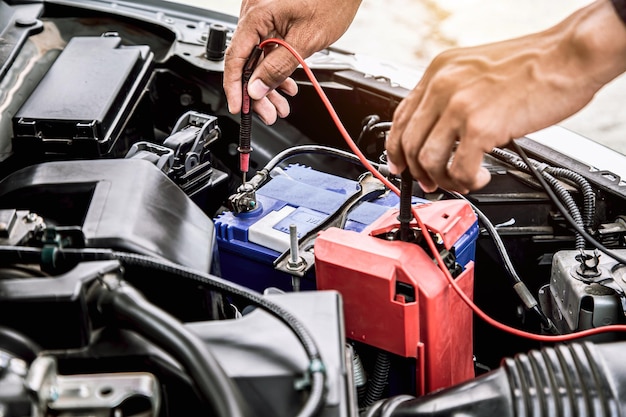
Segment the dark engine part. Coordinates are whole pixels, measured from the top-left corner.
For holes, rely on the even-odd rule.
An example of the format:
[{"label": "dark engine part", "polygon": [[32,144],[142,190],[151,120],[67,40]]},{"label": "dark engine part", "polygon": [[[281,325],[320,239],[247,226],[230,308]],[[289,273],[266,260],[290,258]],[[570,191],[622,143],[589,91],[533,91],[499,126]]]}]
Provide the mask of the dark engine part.
[{"label": "dark engine part", "polygon": [[[553,257],[550,283],[545,285],[540,289],[539,298],[542,308],[550,317],[560,331],[566,333],[626,322],[626,266],[606,256],[602,256],[598,252],[566,250],[557,252]],[[619,336],[612,332],[602,335],[593,336],[596,341],[616,340]],[[626,249],[615,249],[615,252],[624,256]]]},{"label": "dark engine part", "polygon": [[144,92],[149,81],[153,55],[148,46],[121,46],[121,38],[113,33],[97,37],[73,37],[28,99],[13,118],[14,139],[12,148],[16,154],[30,157],[43,154],[56,154],[64,156],[95,157],[111,154],[118,138]]},{"label": "dark engine part", "polygon": [[81,263],[69,272],[57,276],[41,277],[12,277],[6,269],[0,277],[0,314],[3,318],[2,324],[26,335],[40,346],[50,349],[63,349],[84,347],[89,343],[93,329],[88,317],[87,295],[91,286],[105,271],[113,269],[116,265],[92,263]]},{"label": "dark engine part", "polygon": [[622,388],[626,382],[626,364],[618,359],[626,347],[625,341],[597,345],[587,342],[583,344],[576,343],[531,351],[503,361],[501,367],[472,381],[416,399],[405,397],[396,397],[378,403],[368,410],[367,416],[430,416],[484,416],[489,409],[489,415],[504,417],[546,416],[619,416],[626,407],[626,399]]},{"label": "dark engine part", "polygon": [[228,175],[224,172],[214,168],[209,147],[213,142],[219,139],[221,134],[217,121],[217,117],[193,111],[189,111],[179,118],[170,135],[164,140],[162,145],[145,141],[136,142],[126,154],[126,158],[145,159],[153,163],[169,176],[199,206],[208,214],[212,215],[220,206],[222,202],[214,195],[226,195],[228,191]]},{"label": "dark engine part", "polygon": [[[141,296],[131,285],[121,279],[120,265],[117,261],[83,262],[68,275],[47,279],[44,286],[41,279],[2,280],[5,297],[1,304],[12,314],[17,315],[16,307],[29,307],[33,324],[40,323],[41,315],[51,315],[64,309],[67,303],[61,301],[56,304],[41,302],[53,294],[68,294],[72,288],[82,300],[84,311],[72,315],[83,319],[85,327],[90,329],[89,345],[79,348],[47,350],[33,361],[32,353],[23,364],[31,363],[27,375],[24,371],[27,365],[8,379],[0,379],[0,383],[10,387],[2,393],[16,393],[12,397],[0,396],[0,407],[13,402],[24,405],[23,387],[25,382],[47,416],[63,410],[62,405],[91,410],[96,406],[113,409],[121,405],[111,400],[129,392],[124,389],[133,384],[144,390],[134,392],[135,397],[144,392],[143,409],[154,411],[162,398],[160,415],[225,415],[214,410],[199,379],[222,373],[234,384],[228,398],[212,399],[227,402],[239,396],[254,415],[295,416],[306,399],[310,362],[299,340],[284,324],[260,308],[246,308],[238,319],[189,323],[180,323]],[[346,366],[351,360],[343,338],[343,321],[340,297],[335,292],[322,291],[313,293],[266,294],[267,299],[289,312],[308,332],[323,359],[327,393],[319,416],[354,416],[350,393],[354,390],[350,369]],[[108,383],[109,401],[87,402],[94,397],[71,395],[87,388],[102,388]],[[48,338],[39,338],[42,348],[48,349],[56,343]],[[36,335],[38,330],[16,322],[14,326]],[[220,371],[207,372],[206,364],[219,364]],[[0,353],[4,348],[6,336],[0,331]],[[214,362],[199,363],[194,360],[211,357]],[[183,348],[191,340],[194,349]],[[57,332],[59,326],[44,324]]]},{"label": "dark engine part", "polygon": [[[146,161],[131,159],[51,162],[24,168],[0,181],[1,208],[28,210],[42,217],[47,226],[78,226],[84,235],[85,246],[91,248],[106,248],[153,256],[171,261],[200,271],[211,272],[215,240],[213,223],[197,205],[193,203],[177,185],[152,164]],[[158,198],[153,197],[158,190]]]}]

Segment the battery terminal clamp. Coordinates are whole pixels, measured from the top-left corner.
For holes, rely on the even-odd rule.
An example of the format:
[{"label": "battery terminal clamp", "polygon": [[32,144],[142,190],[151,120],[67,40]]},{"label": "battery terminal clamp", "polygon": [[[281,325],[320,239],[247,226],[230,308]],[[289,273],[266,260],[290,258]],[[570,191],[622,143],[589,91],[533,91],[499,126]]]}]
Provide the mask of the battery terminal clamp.
[{"label": "battery terminal clamp", "polygon": [[256,197],[256,191],[269,177],[269,170],[264,168],[256,173],[249,181],[239,186],[236,193],[232,195],[228,198],[228,208],[235,214],[247,213],[260,207],[259,206]]},{"label": "battery terminal clamp", "polygon": [[250,183],[244,183],[238,188],[237,193],[230,196],[228,200],[228,207],[234,214],[238,214],[245,213],[252,211],[258,208],[256,196],[255,187]]}]

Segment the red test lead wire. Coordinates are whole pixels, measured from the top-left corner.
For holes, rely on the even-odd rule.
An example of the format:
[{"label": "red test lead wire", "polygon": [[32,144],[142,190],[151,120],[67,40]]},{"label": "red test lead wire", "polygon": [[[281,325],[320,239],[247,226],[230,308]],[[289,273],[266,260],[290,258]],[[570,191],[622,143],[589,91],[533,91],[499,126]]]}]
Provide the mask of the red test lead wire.
[{"label": "red test lead wire", "polygon": [[[594,328],[563,335],[545,335],[524,331],[504,324],[494,319],[481,310],[463,291],[458,285],[446,267],[429,233],[424,233],[425,239],[439,267],[449,283],[469,308],[483,320],[496,328],[514,335],[541,342],[565,342],[598,334],[616,331],[626,332],[626,325],[611,325]],[[372,174],[394,193],[400,196],[400,190],[372,166],[351,138],[325,93],[313,73],[299,53],[290,45],[283,40],[272,38],[262,41],[259,48],[274,44],[284,47],[297,59],[308,77],[342,136],[352,151]],[[413,215],[420,229],[426,231],[427,229],[416,211],[413,207]]]}]

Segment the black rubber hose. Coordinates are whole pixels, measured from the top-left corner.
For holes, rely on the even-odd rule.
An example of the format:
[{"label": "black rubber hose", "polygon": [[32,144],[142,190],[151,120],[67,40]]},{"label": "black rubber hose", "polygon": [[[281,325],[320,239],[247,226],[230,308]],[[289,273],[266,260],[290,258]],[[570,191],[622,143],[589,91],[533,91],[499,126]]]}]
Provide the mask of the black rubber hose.
[{"label": "black rubber hose", "polygon": [[217,415],[224,417],[238,417],[251,416],[241,392],[228,376],[205,344],[179,321],[149,302],[135,289],[122,281],[113,282],[107,281],[94,295],[97,299],[98,309],[116,325],[120,324],[145,337],[172,355],[192,378],[199,394],[207,404],[212,405]]},{"label": "black rubber hose", "polygon": [[29,363],[31,363],[38,356],[42,349],[38,344],[21,333],[5,326],[0,326],[0,350],[7,352]]},{"label": "black rubber hose", "polygon": [[0,246],[0,265],[25,264],[40,264],[42,256],[40,248],[9,246]]},{"label": "black rubber hose", "polygon": [[390,366],[390,358],[388,353],[382,351],[377,354],[373,372],[369,379],[365,398],[363,406],[366,407],[380,400],[387,385],[388,381]]},{"label": "black rubber hose", "polygon": [[504,360],[499,368],[470,381],[417,398],[409,399],[405,396],[386,399],[365,410],[360,416],[375,417],[389,416],[398,417],[435,417],[454,416],[475,417],[559,417],[563,416],[596,417],[609,417],[620,416],[626,405],[626,362],[620,360],[626,348],[626,342],[615,342],[596,345],[590,342],[563,344],[532,351],[527,354],[520,354]]}]

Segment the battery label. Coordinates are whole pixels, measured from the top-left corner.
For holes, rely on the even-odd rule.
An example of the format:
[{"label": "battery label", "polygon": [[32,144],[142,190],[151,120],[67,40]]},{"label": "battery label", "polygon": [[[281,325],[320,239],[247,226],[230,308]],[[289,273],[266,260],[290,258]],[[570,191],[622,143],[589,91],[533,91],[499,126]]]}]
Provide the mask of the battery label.
[{"label": "battery label", "polygon": [[299,207],[285,218],[279,222],[274,227],[274,229],[289,234],[289,229],[292,224],[296,225],[298,238],[300,238],[323,222],[329,215],[303,207]]}]

